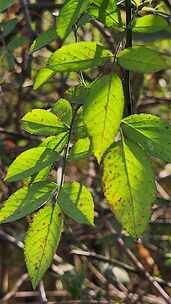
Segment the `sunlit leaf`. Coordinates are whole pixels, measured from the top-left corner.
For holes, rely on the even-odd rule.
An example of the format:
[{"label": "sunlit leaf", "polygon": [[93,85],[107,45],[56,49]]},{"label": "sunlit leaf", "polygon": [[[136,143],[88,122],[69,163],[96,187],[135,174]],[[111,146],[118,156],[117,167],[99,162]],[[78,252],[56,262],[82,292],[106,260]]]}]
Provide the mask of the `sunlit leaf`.
[{"label": "sunlit leaf", "polygon": [[67,129],[66,127],[60,120],[56,115],[46,110],[40,109],[36,109],[29,112],[22,118],[22,124],[24,129],[28,132],[35,135],[52,135],[60,133]]},{"label": "sunlit leaf", "polygon": [[111,59],[112,55],[112,53],[101,45],[95,42],[80,42],[72,44],[66,45],[65,45],[53,53],[51,57],[49,59],[47,66],[49,68],[55,72],[76,71],[84,70],[90,68],[96,67],[97,66],[102,65],[107,61]]},{"label": "sunlit leaf", "polygon": [[24,249],[26,263],[28,271],[32,281],[33,288],[36,288],[37,285],[42,278],[44,274],[47,270],[51,263],[61,237],[61,235],[63,228],[63,217],[61,213],[60,209],[58,205],[49,204],[47,205],[37,213],[32,222],[27,233],[25,241],[25,251]]},{"label": "sunlit leaf", "polygon": [[147,15],[140,18],[137,18],[134,24],[133,25],[133,29],[131,29],[135,32],[144,33],[153,33],[161,31],[168,27],[168,25],[167,21],[163,18],[159,16],[155,15]]},{"label": "sunlit leaf", "polygon": [[24,217],[30,214],[41,207],[45,202],[49,200],[52,195],[53,192],[56,188],[56,184],[51,182],[45,181],[41,182],[35,183],[32,185],[23,187],[10,196],[6,202],[4,202],[4,206],[0,209],[0,223],[3,223],[12,222]]},{"label": "sunlit leaf", "polygon": [[40,147],[36,148],[32,148],[20,154],[13,162],[9,167],[7,173],[6,180],[11,182],[14,181],[20,180],[32,175],[38,172],[42,169],[46,167],[51,166],[54,162],[58,160],[59,156],[60,155],[56,152],[46,148],[47,147]]},{"label": "sunlit leaf", "polygon": [[64,185],[59,195],[58,199],[58,203],[63,211],[65,213],[70,217],[79,223],[88,224],[94,225],[94,205],[92,196],[88,189],[84,186],[80,184],[75,182],[75,183],[68,184],[70,183]]},{"label": "sunlit leaf", "polygon": [[78,139],[78,140],[73,146],[70,152],[69,157],[72,160],[78,160],[84,158],[88,156],[90,152],[90,141],[88,137],[84,137],[86,138],[82,138]]},{"label": "sunlit leaf", "polygon": [[84,119],[87,129],[92,141],[92,150],[100,163],[102,157],[104,153],[107,149],[114,141],[116,135],[119,128],[123,112],[124,102],[124,98],[122,85],[121,81],[117,75],[113,73],[113,75],[104,76],[98,80],[91,86],[84,109]]},{"label": "sunlit leaf", "polygon": [[158,157],[167,162],[171,162],[171,126],[168,122],[163,121],[158,117],[153,115],[147,114],[135,114],[137,115],[132,115],[128,117],[123,120],[123,129],[127,137],[136,142],[142,145],[147,152],[154,156]]},{"label": "sunlit leaf", "polygon": [[53,113],[54,113],[59,117],[62,122],[69,126],[71,122],[72,118],[72,108],[70,102],[65,99],[62,98],[58,100],[54,105],[52,109]]},{"label": "sunlit leaf", "polygon": [[119,142],[112,147],[104,157],[104,172],[103,176],[104,188],[104,192],[108,202],[112,209],[118,220],[133,238],[139,238],[146,228],[149,222],[151,213],[151,206],[155,197],[155,188],[154,175],[150,163],[141,147],[130,141],[125,143],[124,139],[122,142]]}]

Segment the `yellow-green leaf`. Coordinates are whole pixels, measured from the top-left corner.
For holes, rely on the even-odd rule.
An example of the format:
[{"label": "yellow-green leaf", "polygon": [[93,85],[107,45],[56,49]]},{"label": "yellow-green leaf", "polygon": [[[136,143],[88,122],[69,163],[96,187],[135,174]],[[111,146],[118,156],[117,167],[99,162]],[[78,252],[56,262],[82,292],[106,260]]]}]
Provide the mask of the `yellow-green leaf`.
[{"label": "yellow-green leaf", "polygon": [[87,129],[92,141],[92,147],[93,151],[99,162],[100,162],[103,155],[109,146],[113,143],[119,128],[123,113],[124,101],[124,97],[122,85],[121,81],[117,75],[113,73],[113,75],[104,76],[100,79],[95,82],[91,87],[88,95],[84,110],[84,119]]},{"label": "yellow-green leaf", "polygon": [[43,68],[38,72],[35,80],[34,87],[33,87],[35,91],[37,89],[45,83],[51,78],[52,78],[55,73],[52,69],[46,67],[44,68]]},{"label": "yellow-green leaf", "polygon": [[67,129],[66,127],[56,115],[46,110],[40,109],[35,109],[30,112],[27,113],[22,119],[22,125],[25,130],[30,133],[36,135],[43,135],[45,136],[50,135],[54,135],[62,132],[66,130]]},{"label": "yellow-green leaf", "polygon": [[41,207],[45,202],[49,200],[52,195],[53,191],[56,189],[57,185],[52,182],[45,181],[41,182],[38,182],[33,184],[29,186],[25,186],[22,188],[18,190],[9,197],[8,200],[4,202],[4,206],[0,209],[0,223],[3,223],[12,222],[24,217],[29,214],[30,214]]},{"label": "yellow-green leaf", "polygon": [[65,45],[53,53],[49,59],[47,66],[49,69],[55,71],[53,72],[77,71],[84,70],[90,68],[96,67],[96,66],[104,64],[107,61],[111,59],[112,55],[112,53],[101,45],[95,42],[79,42],[77,43],[76,43]]},{"label": "yellow-green leaf", "polygon": [[59,204],[64,213],[65,213],[70,217],[79,223],[85,224],[89,224],[94,225],[94,205],[92,196],[88,189],[84,186],[76,182],[74,183],[69,184],[69,183],[64,185],[59,195],[57,203]]},{"label": "yellow-green leaf", "polygon": [[151,206],[155,198],[155,188],[154,175],[150,163],[143,150],[136,144],[131,141],[127,142],[123,141],[119,142],[112,147],[110,149],[104,158],[104,171],[103,175],[104,191],[107,200],[118,220],[133,238],[137,238],[140,237],[146,228],[149,222],[151,213]]},{"label": "yellow-green leaf", "polygon": [[36,214],[30,226],[26,236],[25,243],[25,248],[24,250],[26,263],[29,275],[30,275],[33,287],[34,289],[42,278],[44,274],[47,270],[51,263],[61,237],[61,235],[63,228],[63,217],[61,213],[60,209],[58,205],[48,204]]},{"label": "yellow-green leaf", "polygon": [[122,128],[127,137],[136,142],[142,145],[145,150],[153,156],[158,157],[167,162],[171,162],[171,125],[167,122],[162,120],[158,117],[154,115],[146,114],[137,114],[126,117],[128,118],[123,119]]},{"label": "yellow-green leaf", "polygon": [[159,16],[155,15],[148,15],[141,17],[136,19],[136,20],[133,25],[133,29],[131,29],[135,32],[144,33],[155,33],[163,30],[168,27],[168,25],[167,21],[163,18]]},{"label": "yellow-green leaf", "polygon": [[6,180],[10,182],[15,181],[21,180],[32,175],[33,175],[38,172],[42,169],[46,167],[51,166],[54,162],[58,160],[59,156],[60,155],[56,152],[46,148],[47,147],[40,147],[36,148],[33,148],[26,151],[25,151],[18,156],[9,167],[7,173]]}]

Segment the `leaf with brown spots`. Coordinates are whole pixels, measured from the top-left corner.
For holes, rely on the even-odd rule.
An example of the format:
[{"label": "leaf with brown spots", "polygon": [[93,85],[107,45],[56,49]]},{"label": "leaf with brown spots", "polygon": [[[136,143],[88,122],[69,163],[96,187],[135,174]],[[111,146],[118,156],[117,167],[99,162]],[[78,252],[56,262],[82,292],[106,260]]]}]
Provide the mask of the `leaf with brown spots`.
[{"label": "leaf with brown spots", "polygon": [[153,203],[155,196],[155,184],[154,177],[151,165],[144,152],[138,145],[130,141],[126,142],[122,140],[110,148],[104,159],[104,172],[103,174],[104,190],[105,195],[115,215],[118,220],[133,238],[139,238],[146,228],[149,222],[151,210],[151,204]]},{"label": "leaf with brown spots", "polygon": [[47,205],[37,213],[32,222],[27,233],[25,241],[25,251],[24,249],[26,263],[28,271],[32,281],[33,288],[36,288],[37,285],[42,278],[44,274],[47,270],[51,263],[61,237],[61,234],[63,230],[63,216],[61,216],[61,212],[58,205],[49,204]]}]

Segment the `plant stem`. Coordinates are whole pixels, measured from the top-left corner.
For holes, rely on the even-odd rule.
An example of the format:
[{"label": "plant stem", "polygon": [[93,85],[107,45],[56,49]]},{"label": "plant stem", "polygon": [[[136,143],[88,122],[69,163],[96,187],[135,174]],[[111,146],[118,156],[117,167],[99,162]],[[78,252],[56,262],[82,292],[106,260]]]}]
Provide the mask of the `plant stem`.
[{"label": "plant stem", "polygon": [[[132,17],[131,0],[125,0],[126,14],[126,41],[125,48],[132,47],[132,32],[131,25]],[[131,88],[130,79],[130,72],[126,70],[125,71],[124,84],[125,94],[126,104],[127,114],[130,115],[131,115],[133,111],[132,106]]]}]

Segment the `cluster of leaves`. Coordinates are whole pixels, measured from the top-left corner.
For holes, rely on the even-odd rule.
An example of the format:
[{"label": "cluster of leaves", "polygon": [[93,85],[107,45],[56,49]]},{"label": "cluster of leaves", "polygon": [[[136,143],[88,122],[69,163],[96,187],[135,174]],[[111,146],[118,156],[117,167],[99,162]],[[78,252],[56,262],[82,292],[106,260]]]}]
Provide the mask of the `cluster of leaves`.
[{"label": "cluster of leaves", "polygon": [[[64,217],[68,216],[79,223],[94,225],[94,207],[92,195],[86,187],[80,183],[64,183],[64,179],[66,162],[86,157],[91,154],[96,157],[99,165],[103,167],[103,176],[104,194],[116,217],[126,231],[135,239],[141,236],[149,222],[152,204],[155,199],[156,188],[154,175],[150,160],[151,156],[160,158],[167,162],[171,162],[171,126],[154,115],[141,114],[130,115],[123,119],[124,107],[128,100],[124,100],[124,92],[120,74],[121,68],[126,70],[144,73],[156,72],[170,67],[170,61],[168,56],[152,49],[140,46],[134,46],[120,51],[115,55],[103,45],[98,42],[83,42],[63,45],[51,55],[46,65],[39,71],[33,88],[37,89],[46,82],[58,72],[80,72],[110,63],[113,68],[111,73],[100,77],[87,86],[85,82],[67,94],[71,97],[72,103],[65,99],[59,99],[51,110],[36,109],[26,114],[22,120],[23,129],[30,134],[44,137],[41,144],[20,154],[9,167],[6,179],[9,183],[24,180],[24,186],[9,197],[0,211],[0,222],[5,223],[17,220],[38,210],[31,223],[25,239],[25,257],[28,271],[32,280],[33,287],[35,288],[49,266],[58,245],[64,226]],[[30,52],[34,52],[58,37],[64,43],[69,34],[76,28],[83,25],[94,17],[108,27],[114,27],[124,33],[126,25],[121,21],[120,12],[115,1],[111,0],[106,1],[98,0],[84,1],[80,0],[66,0],[57,19],[57,27],[51,29],[37,38],[31,47]],[[167,22],[160,16],[152,14],[139,18],[139,5],[135,11],[135,18],[130,26],[134,32],[149,33],[160,31],[168,27]],[[57,183],[49,181],[48,176],[53,166],[62,162],[62,176]],[[70,143],[74,137],[74,143],[70,151]]]}]

